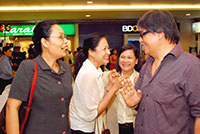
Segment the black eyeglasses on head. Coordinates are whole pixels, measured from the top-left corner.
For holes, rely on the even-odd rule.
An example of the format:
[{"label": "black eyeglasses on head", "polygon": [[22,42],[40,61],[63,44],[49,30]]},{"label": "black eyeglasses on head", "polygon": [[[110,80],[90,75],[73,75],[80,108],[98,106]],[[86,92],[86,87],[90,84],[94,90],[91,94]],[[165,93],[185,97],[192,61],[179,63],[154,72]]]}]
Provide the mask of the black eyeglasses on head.
[{"label": "black eyeglasses on head", "polygon": [[149,31],[145,31],[147,32],[140,33],[140,37],[143,38],[143,36],[151,32]]}]

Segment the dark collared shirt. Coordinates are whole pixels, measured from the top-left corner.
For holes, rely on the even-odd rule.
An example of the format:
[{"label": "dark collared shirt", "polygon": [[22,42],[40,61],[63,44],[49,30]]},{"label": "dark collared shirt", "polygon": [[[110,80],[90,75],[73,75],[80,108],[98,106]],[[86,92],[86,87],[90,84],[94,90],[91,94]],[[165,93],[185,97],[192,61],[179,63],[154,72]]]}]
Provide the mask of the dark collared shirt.
[{"label": "dark collared shirt", "polygon": [[[38,76],[32,104],[32,109],[29,120],[28,120],[26,129],[25,130],[25,134],[71,134],[69,125],[68,116],[69,105],[72,94],[72,76],[71,67],[66,63],[62,61],[57,61],[59,68],[59,72],[57,73],[51,69],[41,56],[38,56],[35,60],[38,65]],[[27,101],[30,93],[30,90],[33,77],[34,69],[34,63],[30,60],[26,60],[21,63],[19,68],[16,74],[12,84],[9,97],[24,101]]]},{"label": "dark collared shirt", "polygon": [[138,109],[138,113],[136,119],[136,123],[135,134],[193,134],[194,125],[194,121],[195,117],[200,117],[200,60],[188,53],[183,51],[182,45],[176,45],[164,58],[152,77],[152,64],[154,60],[152,57],[148,57],[147,61],[140,72],[140,75],[135,87],[142,91],[142,99],[139,105]]}]

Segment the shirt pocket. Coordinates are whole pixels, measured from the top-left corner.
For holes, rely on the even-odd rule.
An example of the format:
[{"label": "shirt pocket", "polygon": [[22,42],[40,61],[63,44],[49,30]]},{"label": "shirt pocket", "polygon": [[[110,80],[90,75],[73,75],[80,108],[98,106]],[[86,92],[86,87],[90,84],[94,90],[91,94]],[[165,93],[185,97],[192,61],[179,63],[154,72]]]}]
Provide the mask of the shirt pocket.
[{"label": "shirt pocket", "polygon": [[184,101],[184,97],[183,93],[175,83],[164,82],[162,81],[158,81],[154,86],[152,90],[153,91],[151,95],[154,102],[153,104],[154,104],[153,106],[155,110],[155,112],[157,116],[157,120],[160,130],[161,133],[164,134],[167,132],[169,133],[170,130],[166,131],[169,128],[175,129],[180,122],[178,121],[181,121],[176,118],[179,116],[180,112],[179,112],[182,107],[183,106],[181,106]]},{"label": "shirt pocket", "polygon": [[152,95],[151,95],[153,100],[157,102],[157,103],[164,104],[168,105],[169,104],[171,105],[177,101],[175,100],[179,100],[177,99],[183,96],[183,91],[181,91],[175,83],[163,82],[164,81],[159,81],[153,85]]}]

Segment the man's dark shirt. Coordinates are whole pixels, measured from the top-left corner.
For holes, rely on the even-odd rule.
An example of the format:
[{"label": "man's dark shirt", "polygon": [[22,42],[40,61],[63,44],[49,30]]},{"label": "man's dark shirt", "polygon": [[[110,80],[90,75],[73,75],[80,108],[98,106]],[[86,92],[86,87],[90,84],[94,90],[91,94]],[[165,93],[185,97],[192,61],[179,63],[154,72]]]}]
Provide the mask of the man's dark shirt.
[{"label": "man's dark shirt", "polygon": [[199,59],[184,51],[181,45],[176,45],[164,58],[152,77],[152,64],[154,60],[153,57],[148,57],[147,61],[140,72],[140,75],[135,87],[142,91],[142,99],[139,105],[138,109],[138,113],[136,119],[136,123],[135,134],[193,134],[195,117],[200,117],[200,61]]}]

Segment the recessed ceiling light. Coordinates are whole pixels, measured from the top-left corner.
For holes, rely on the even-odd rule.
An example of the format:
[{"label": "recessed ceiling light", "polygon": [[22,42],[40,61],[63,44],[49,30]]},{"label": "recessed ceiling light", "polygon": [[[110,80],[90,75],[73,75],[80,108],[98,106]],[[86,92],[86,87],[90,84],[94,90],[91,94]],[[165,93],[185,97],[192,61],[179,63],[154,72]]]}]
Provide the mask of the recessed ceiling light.
[{"label": "recessed ceiling light", "polygon": [[87,4],[93,4],[93,1],[87,1]]},{"label": "recessed ceiling light", "polygon": [[186,16],[191,16],[191,14],[189,13],[187,13]]},{"label": "recessed ceiling light", "polygon": [[92,16],[89,14],[88,14],[84,16],[87,17],[87,18]]}]

